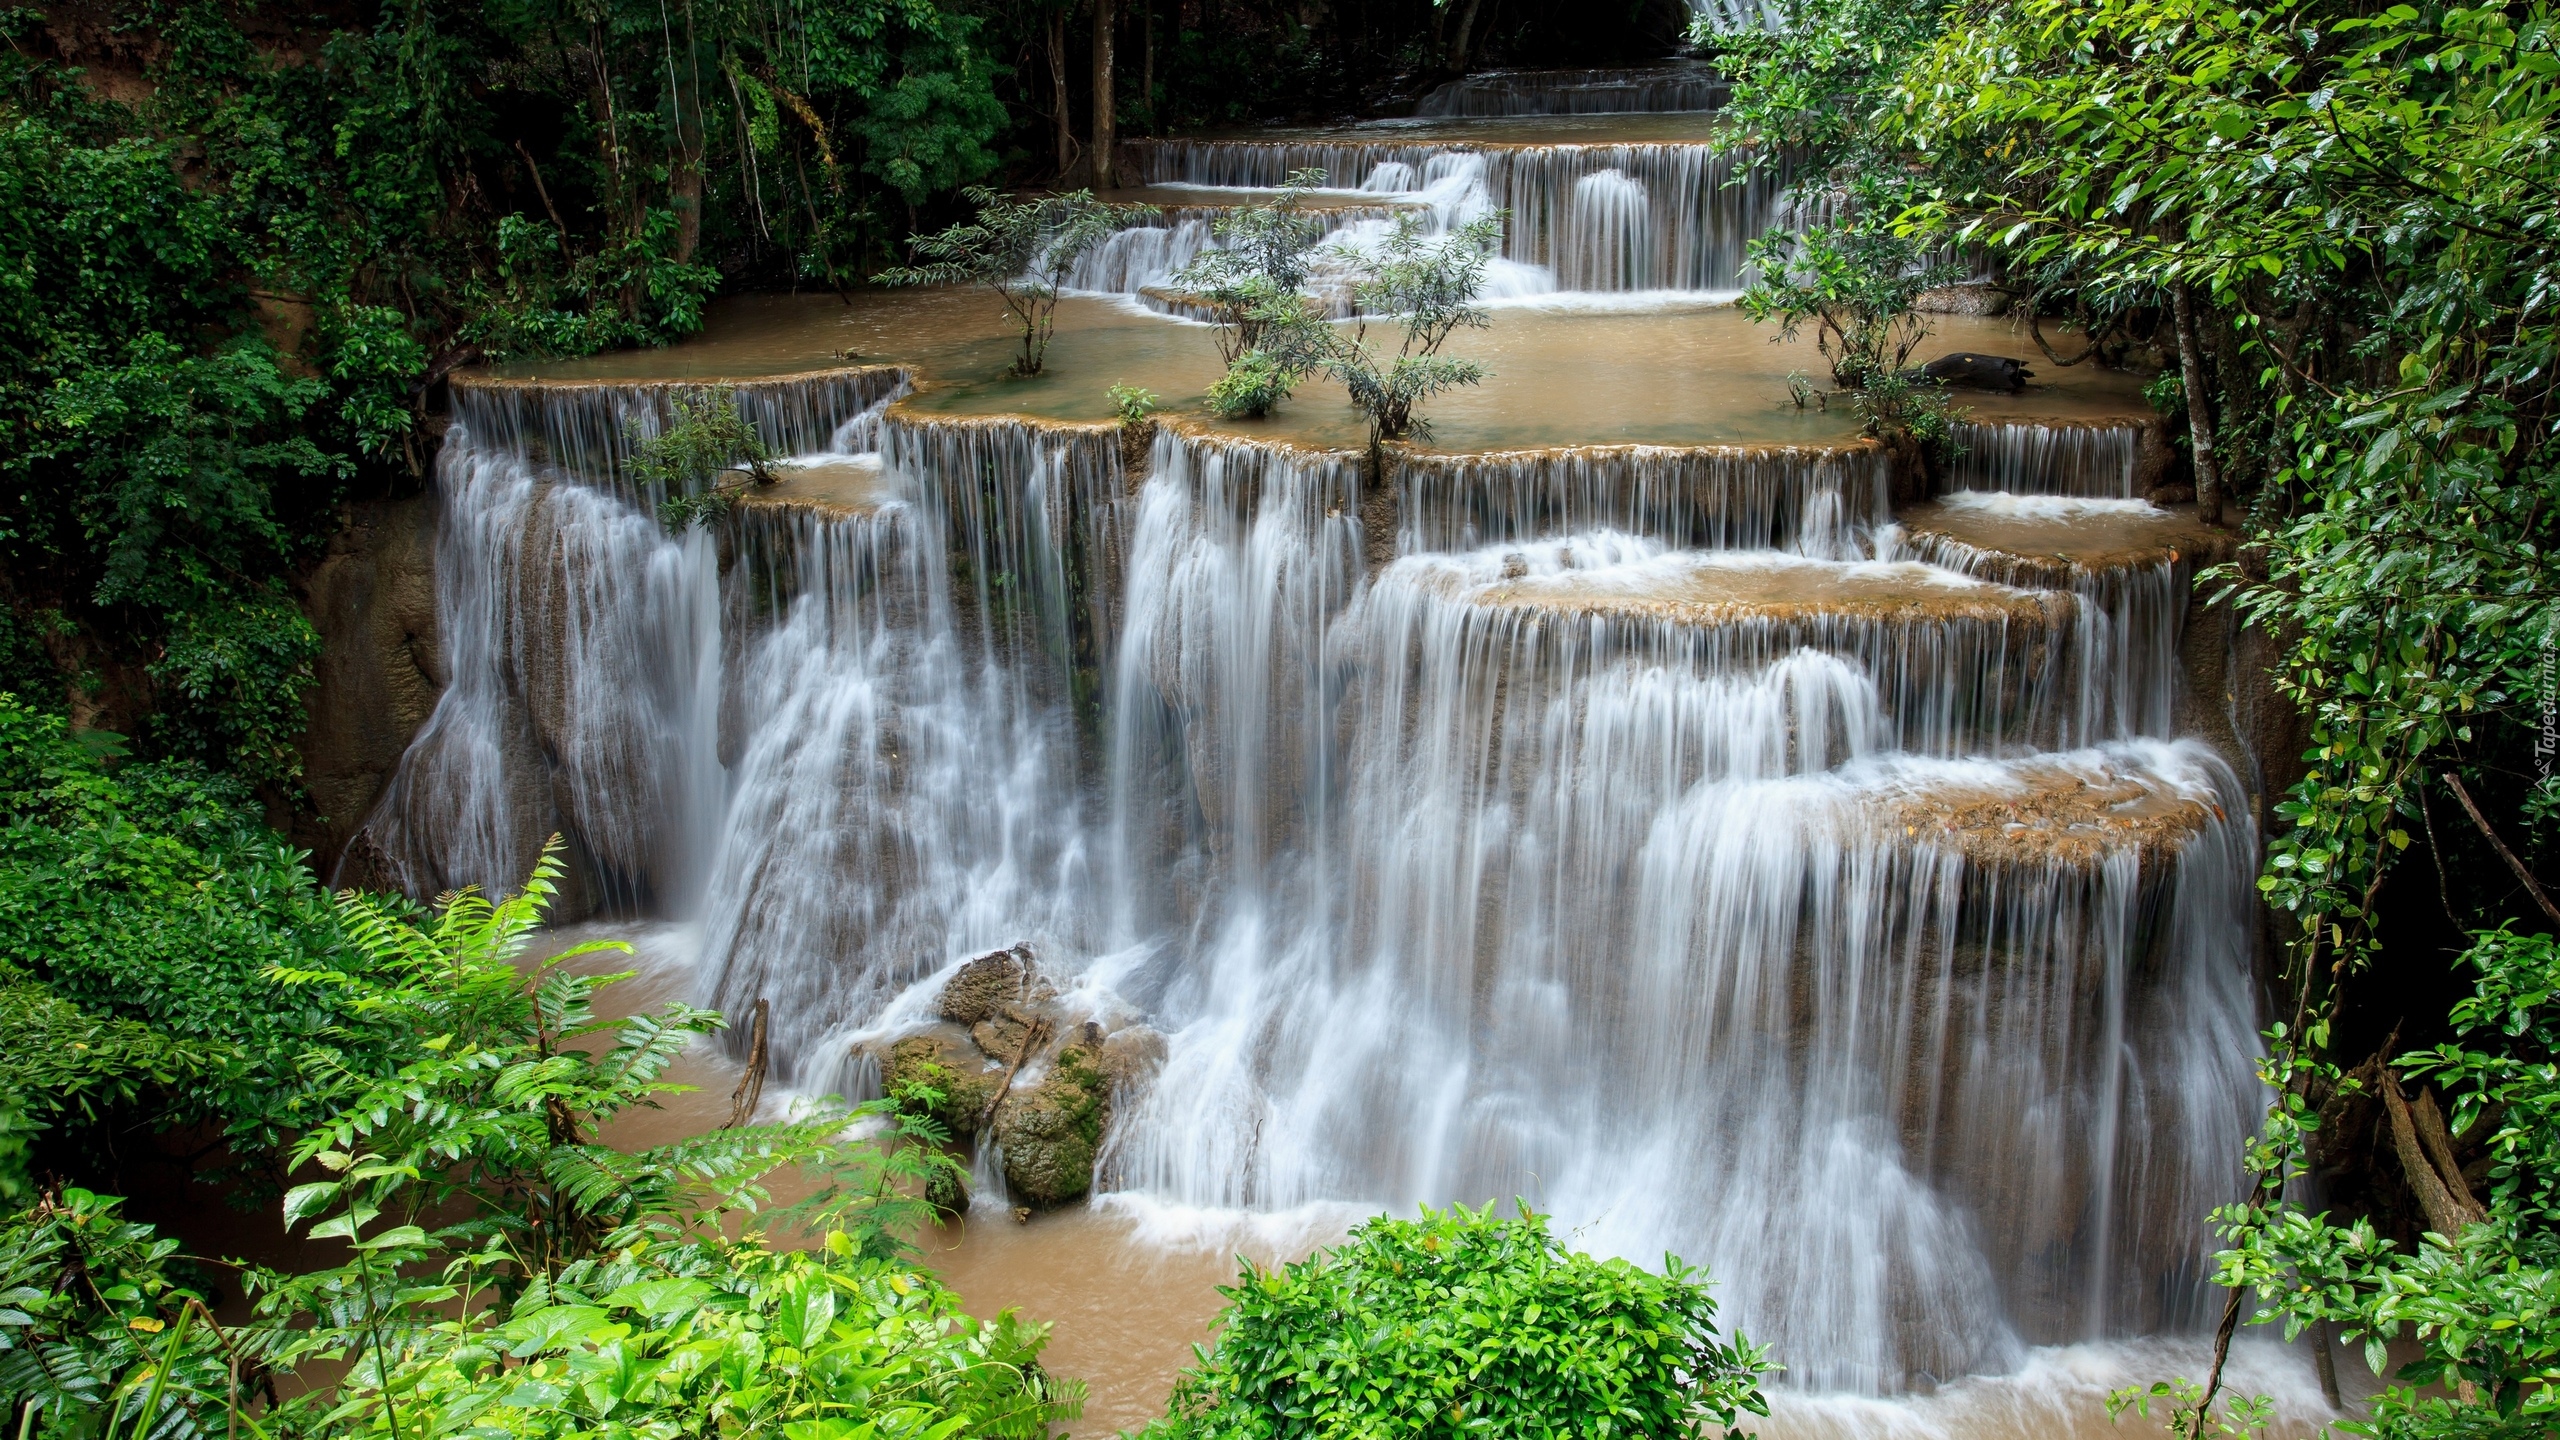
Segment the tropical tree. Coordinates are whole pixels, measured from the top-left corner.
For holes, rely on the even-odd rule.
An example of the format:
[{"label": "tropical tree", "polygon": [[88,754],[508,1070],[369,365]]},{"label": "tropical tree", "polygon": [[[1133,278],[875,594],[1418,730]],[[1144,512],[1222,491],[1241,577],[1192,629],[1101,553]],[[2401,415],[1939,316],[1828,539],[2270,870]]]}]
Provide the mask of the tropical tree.
[{"label": "tropical tree", "polygon": [[996,293],[1020,333],[1020,347],[1010,372],[1021,378],[1041,374],[1062,285],[1079,257],[1120,227],[1154,212],[1152,207],[1111,205],[1097,200],[1088,189],[1020,201],[990,187],[971,186],[961,192],[976,209],[976,219],[908,241],[918,263],[879,272],[873,279],[882,285],[980,285]]}]

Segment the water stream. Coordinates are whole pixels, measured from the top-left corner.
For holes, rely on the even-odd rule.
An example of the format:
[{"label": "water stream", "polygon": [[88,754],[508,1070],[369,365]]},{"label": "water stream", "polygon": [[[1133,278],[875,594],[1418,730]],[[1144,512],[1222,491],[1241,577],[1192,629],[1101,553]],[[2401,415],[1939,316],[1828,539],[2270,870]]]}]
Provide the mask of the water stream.
[{"label": "water stream", "polygon": [[[1606,315],[1502,311],[1491,344],[1582,385],[1627,335],[1661,335],[1683,439],[1649,444],[1537,384],[1376,473],[1317,419],[1255,431],[1175,419],[1134,450],[1079,408],[1124,371],[1067,357],[1192,366],[1208,338],[1181,319],[1094,303],[1062,320],[1058,376],[1003,389],[944,321],[965,296],[829,319],[862,329],[861,367],[781,378],[810,343],[765,325],[655,362],[714,375],[764,353],[750,415],[794,460],[792,478],[721,528],[668,538],[617,463],[682,380],[468,381],[440,462],[442,611],[455,677],[350,857],[413,891],[512,881],[548,832],[567,833],[593,906],[684,921],[683,988],[730,1011],[770,999],[780,1103],[877,1085],[876,1044],[922,1024],[944,976],[980,952],[1027,943],[1074,1021],[1161,1034],[1160,1067],[1116,1102],[1091,1207],[963,1243],[951,1269],[966,1296],[1069,1306],[1062,1319],[1143,1338],[1061,1352],[1107,1368],[1111,1424],[1141,1419],[1213,1306],[1198,1293],[1228,1247],[1301,1250],[1367,1211],[1517,1197],[1554,1212],[1587,1249],[1707,1264],[1733,1319],[1788,1365],[1781,1434],[2058,1434],[2090,1423],[2100,1381],[2190,1349],[2207,1300],[2205,1211],[2237,1192],[2239,1147],[2256,1115],[2252,809],[2227,755],[2177,728],[2189,580],[2219,541],[2134,495],[2142,416],[2085,378],[1984,407],[1941,496],[1895,509],[1882,454],[1833,415],[1788,410],[1780,368],[1692,298]],[[1158,146],[1151,180],[1264,185],[1301,162],[1399,203],[1512,208],[1511,260],[1582,292],[1728,286],[1775,193],[1721,186],[1718,158],[1640,114],[1624,129],[1490,142],[1271,137]],[[1091,288],[1131,293],[1169,264],[1194,216],[1123,247]],[[2299,1414],[2308,1372],[2272,1350],[2248,1363]],[[1345,229],[1383,221],[1342,197]]]}]

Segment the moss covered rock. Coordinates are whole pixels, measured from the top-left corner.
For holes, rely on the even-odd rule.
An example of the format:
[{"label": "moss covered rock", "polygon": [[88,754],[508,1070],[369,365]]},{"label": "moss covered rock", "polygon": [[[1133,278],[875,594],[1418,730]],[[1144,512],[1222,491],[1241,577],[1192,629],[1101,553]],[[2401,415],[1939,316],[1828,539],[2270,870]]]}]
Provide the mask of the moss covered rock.
[{"label": "moss covered rock", "polygon": [[1096,1050],[1075,1044],[1062,1051],[1038,1084],[1027,1088],[1018,1084],[999,1107],[993,1130],[1003,1150],[1006,1184],[1016,1202],[1036,1208],[1050,1208],[1082,1198],[1092,1189],[1095,1162],[1109,1114],[1109,1087]]},{"label": "moss covered rock", "polygon": [[[938,1028],[899,1039],[881,1057],[883,1092],[900,1102],[902,1108],[927,1115],[944,1125],[957,1140],[972,1135],[1002,1078],[1001,1072],[988,1069],[984,1055],[966,1038]],[[933,1092],[937,1098],[913,1104],[902,1098],[919,1087]]]}]

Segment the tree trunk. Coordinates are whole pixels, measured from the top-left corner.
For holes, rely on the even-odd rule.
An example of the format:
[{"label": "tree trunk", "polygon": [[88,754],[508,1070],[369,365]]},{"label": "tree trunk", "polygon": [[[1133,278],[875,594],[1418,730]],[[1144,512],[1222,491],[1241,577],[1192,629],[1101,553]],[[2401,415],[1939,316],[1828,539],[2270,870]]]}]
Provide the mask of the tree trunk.
[{"label": "tree trunk", "polygon": [[[1142,96],[1146,118],[1147,134],[1154,136],[1161,133],[1155,95],[1155,70],[1156,36],[1152,13],[1153,0],[1144,0],[1141,12],[1142,34]],[[1176,18],[1178,24],[1179,12],[1177,3]]]},{"label": "tree trunk", "polygon": [[1092,108],[1090,134],[1092,188],[1105,191],[1115,184],[1114,152],[1116,148],[1115,79],[1117,0],[1093,0],[1092,87]]},{"label": "tree trunk", "polygon": [[684,9],[685,63],[680,67],[669,61],[676,125],[676,151],[670,180],[671,202],[677,219],[676,262],[691,263],[700,245],[704,184],[703,162],[705,146],[698,55],[691,4]]},{"label": "tree trunk", "polygon": [[2180,356],[2181,378],[2189,421],[2198,515],[2208,523],[2219,523],[2221,504],[2219,468],[2214,446],[2214,429],[2193,302],[2188,288],[2182,284],[2171,289]]},{"label": "tree trunk", "polygon": [[[2393,1144],[2405,1179],[2418,1200],[2430,1230],[2450,1240],[2484,1217],[2480,1207],[2468,1198],[2467,1187],[2458,1197],[2426,1153],[2409,1105],[2401,1091],[2396,1075],[2386,1066],[2381,1073],[2381,1092],[2388,1115]],[[2451,1184],[2463,1184],[2457,1171]]]},{"label": "tree trunk", "polygon": [[1465,0],[1444,57],[1445,68],[1454,73],[1464,74],[1467,70],[1471,33],[1482,0]]},{"label": "tree trunk", "polygon": [[1047,39],[1054,103],[1057,182],[1062,187],[1068,183],[1076,159],[1075,142],[1071,132],[1066,49],[1066,6],[1062,4],[1049,14]]}]

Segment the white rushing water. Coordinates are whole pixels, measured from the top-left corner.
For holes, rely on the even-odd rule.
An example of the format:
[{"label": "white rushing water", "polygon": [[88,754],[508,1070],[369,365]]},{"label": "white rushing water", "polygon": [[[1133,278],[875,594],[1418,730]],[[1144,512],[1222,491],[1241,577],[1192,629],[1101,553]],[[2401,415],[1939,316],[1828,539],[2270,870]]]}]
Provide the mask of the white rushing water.
[{"label": "white rushing water", "polygon": [[1201,1217],[1521,1198],[1558,1213],[1591,1249],[1708,1264],[1732,1320],[1774,1345],[1803,1390],[1881,1396],[2026,1364],[2034,1346],[2191,1326],[2202,1287],[2205,1210],[2228,1195],[2254,1106],[2248,808],[2219,757],[2168,732],[2177,574],[2127,590],[2024,588],[1950,553],[1894,549],[1878,470],[1837,452],[1601,450],[1419,463],[1381,491],[1352,459],[1162,434],[1134,488],[1112,432],[880,417],[881,386],[761,419],[882,477],[871,507],[745,506],[725,536],[666,537],[599,448],[535,439],[607,432],[595,410],[663,397],[571,389],[466,408],[441,460],[443,617],[455,678],[359,845],[410,890],[513,882],[543,834],[563,829],[608,907],[698,918],[705,1003],[772,1001],[779,1079],[812,1094],[865,1082],[848,1040],[894,1031],[942,969],[1020,940],[1108,1025],[1144,1018],[1168,1037],[1162,1072],[1114,1119],[1103,1170],[1115,1201]]},{"label": "white rushing water", "polygon": [[[1372,137],[1305,140],[1160,140],[1138,147],[1146,183],[1235,190],[1275,188],[1300,169],[1320,170],[1326,188],[1377,199],[1336,213],[1325,245],[1361,250],[1390,228],[1394,210],[1415,211],[1434,235],[1500,210],[1507,218],[1485,294],[1496,301],[1554,294],[1729,294],[1743,287],[1747,243],[1795,214],[1783,191],[1793,175],[1784,163],[1753,169],[1747,157],[1700,141],[1509,144],[1410,138],[1383,126]],[[1212,241],[1209,208],[1176,209],[1120,231],[1082,257],[1065,283],[1078,291],[1145,296]]]}]

